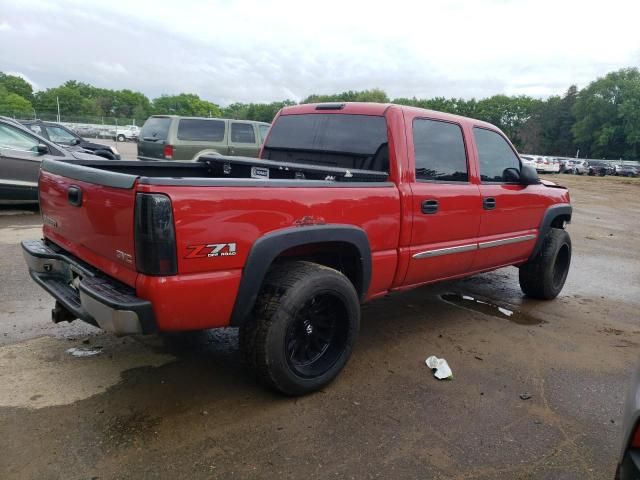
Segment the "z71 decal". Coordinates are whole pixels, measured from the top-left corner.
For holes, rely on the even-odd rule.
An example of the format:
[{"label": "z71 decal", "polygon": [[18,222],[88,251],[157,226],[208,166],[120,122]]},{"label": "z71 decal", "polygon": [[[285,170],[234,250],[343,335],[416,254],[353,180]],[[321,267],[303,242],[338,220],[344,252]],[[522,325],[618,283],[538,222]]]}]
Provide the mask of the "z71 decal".
[{"label": "z71 decal", "polygon": [[236,247],[236,243],[224,243],[220,244],[207,244],[187,246],[187,248],[191,250],[185,257],[187,259],[212,257],[229,256],[235,256],[237,252]]}]

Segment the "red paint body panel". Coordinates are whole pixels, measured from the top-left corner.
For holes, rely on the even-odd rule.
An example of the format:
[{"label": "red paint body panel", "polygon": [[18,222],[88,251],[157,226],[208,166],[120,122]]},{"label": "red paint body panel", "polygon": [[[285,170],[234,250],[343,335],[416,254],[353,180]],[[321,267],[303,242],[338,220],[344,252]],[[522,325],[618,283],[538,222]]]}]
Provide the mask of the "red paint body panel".
[{"label": "red paint body panel", "polygon": [[139,274],[136,284],[136,292],[139,297],[151,301],[155,315],[157,327],[161,331],[197,330],[221,327],[228,325],[242,273],[240,269],[192,274],[182,274],[166,277],[153,277]]},{"label": "red paint body panel", "polygon": [[[345,188],[213,187],[152,187],[140,185],[138,190],[166,193],[171,199],[173,207],[178,257],[178,270],[180,274],[189,274],[225,270],[241,269],[254,242],[267,233],[280,229],[289,228],[306,217],[310,217],[320,224],[350,224],[362,228],[367,234],[372,252],[396,250],[398,242],[400,218],[399,195],[396,186],[370,188],[366,187]],[[185,259],[191,251],[188,247],[192,245],[230,242],[237,243],[237,256]],[[393,279],[392,275],[388,280],[389,285]]]},{"label": "red paint body panel", "polygon": [[[376,104],[346,104],[342,109],[317,111],[315,105],[302,105],[285,108],[276,116],[304,114],[353,114],[386,116],[389,143],[390,183],[381,186],[319,187],[306,186],[284,187],[279,185],[227,186],[153,185],[137,183],[130,189],[111,188],[72,180],[43,171],[40,181],[42,215],[58,222],[57,228],[45,222],[45,236],[107,274],[135,288],[137,296],[151,301],[160,331],[203,329],[228,325],[242,277],[252,273],[243,270],[252,246],[266,234],[302,224],[345,224],[359,227],[367,234],[372,254],[372,273],[366,300],[378,297],[392,290],[401,290],[436,281],[460,277],[526,261],[534,247],[535,239],[480,249],[482,243],[525,235],[536,235],[546,208],[555,204],[569,204],[568,190],[541,185],[481,184],[473,128],[478,125],[499,132],[495,127],[475,120],[416,108]],[[174,276],[154,277],[136,273],[134,253],[134,207],[136,192],[161,193],[171,198],[175,228],[178,274]],[[418,117],[458,123],[464,135],[469,175],[468,182],[450,183],[415,181],[412,121]],[[196,246],[235,243],[235,255],[212,257],[193,255]],[[80,185],[84,194],[82,208],[68,205],[66,191],[70,185]],[[415,254],[467,245],[478,247],[464,252],[414,258]],[[439,201],[437,214],[424,214],[421,209],[422,201],[432,199]],[[483,210],[482,197],[495,197],[497,208],[491,211]],[[116,256],[116,249],[129,254],[133,263],[127,264]],[[304,247],[287,253],[305,253]]]},{"label": "red paint body panel", "polygon": [[[137,275],[135,267],[133,221],[135,198],[135,190],[112,188],[67,178],[47,172],[41,172],[39,183],[40,207],[43,218],[50,218],[58,224],[55,228],[45,220],[43,230],[44,236],[100,270],[130,286],[134,286]],[[82,188],[82,205],[78,207],[70,205],[67,198],[67,188],[73,185]],[[131,263],[126,263],[115,256],[118,250],[131,256]]]}]

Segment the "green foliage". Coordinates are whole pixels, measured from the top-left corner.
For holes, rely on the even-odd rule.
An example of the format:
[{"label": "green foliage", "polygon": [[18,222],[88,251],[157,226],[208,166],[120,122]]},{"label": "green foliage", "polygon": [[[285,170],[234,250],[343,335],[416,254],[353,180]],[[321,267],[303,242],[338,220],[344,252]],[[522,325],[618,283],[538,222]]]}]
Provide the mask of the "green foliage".
[{"label": "green foliage", "polygon": [[20,77],[3,73],[4,72],[0,72],[0,85],[6,89],[8,93],[12,93],[17,95],[31,102],[33,99],[33,90],[31,85],[27,81]]},{"label": "green foliage", "polygon": [[220,117],[222,113],[219,107],[215,104],[199,98],[199,95],[182,93],[178,95],[164,95],[153,100],[153,112],[157,114],[171,114],[187,116],[216,117]]},{"label": "green foliage", "polygon": [[270,123],[278,111],[282,108],[297,104],[293,101],[289,100],[278,102],[274,102],[267,104],[261,104],[251,103],[247,104],[237,103],[232,104],[227,107],[222,109],[222,116],[226,118],[260,121]]},{"label": "green foliage", "polygon": [[576,143],[585,154],[602,158],[637,157],[640,141],[640,71],[636,68],[628,68],[609,73],[604,77],[598,79],[579,92],[572,111],[575,117],[575,122],[572,129]]},{"label": "green foliage", "polygon": [[369,102],[388,103],[389,99],[387,95],[383,90],[376,88],[370,90],[356,91],[349,91],[331,95],[323,95],[313,94],[302,100],[301,104],[312,103],[335,102]]},{"label": "green foliage", "polygon": [[538,104],[530,120],[526,122],[521,133],[524,138],[524,151],[542,154],[565,156],[574,156],[576,149],[571,129],[575,121],[573,110],[577,97],[577,86],[571,86],[563,96],[553,96]]},{"label": "green foliage", "polygon": [[21,116],[29,118],[33,118],[33,108],[30,101],[14,92],[10,91],[4,86],[0,84],[0,112],[7,112],[15,116]]}]

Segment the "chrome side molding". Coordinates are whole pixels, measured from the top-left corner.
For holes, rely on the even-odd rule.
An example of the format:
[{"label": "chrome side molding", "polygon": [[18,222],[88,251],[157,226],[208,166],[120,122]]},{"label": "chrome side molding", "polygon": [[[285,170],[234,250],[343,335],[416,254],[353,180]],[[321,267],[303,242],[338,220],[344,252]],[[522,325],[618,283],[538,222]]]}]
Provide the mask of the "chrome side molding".
[{"label": "chrome side molding", "polygon": [[496,240],[450,247],[428,250],[414,254],[411,258],[418,259],[429,258],[439,256],[465,252],[501,246],[533,240],[537,238],[537,234],[526,234],[528,235],[523,235]]}]

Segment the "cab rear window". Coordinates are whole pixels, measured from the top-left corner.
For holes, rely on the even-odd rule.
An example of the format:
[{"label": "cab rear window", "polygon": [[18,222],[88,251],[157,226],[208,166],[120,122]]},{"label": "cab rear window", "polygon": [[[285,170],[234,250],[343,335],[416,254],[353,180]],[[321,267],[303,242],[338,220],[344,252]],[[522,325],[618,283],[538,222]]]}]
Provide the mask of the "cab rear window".
[{"label": "cab rear window", "polygon": [[341,114],[304,114],[300,115],[281,115],[271,127],[265,150],[265,157],[273,160],[292,161],[312,164],[381,171],[388,171],[388,143],[386,119],[380,116]]}]

